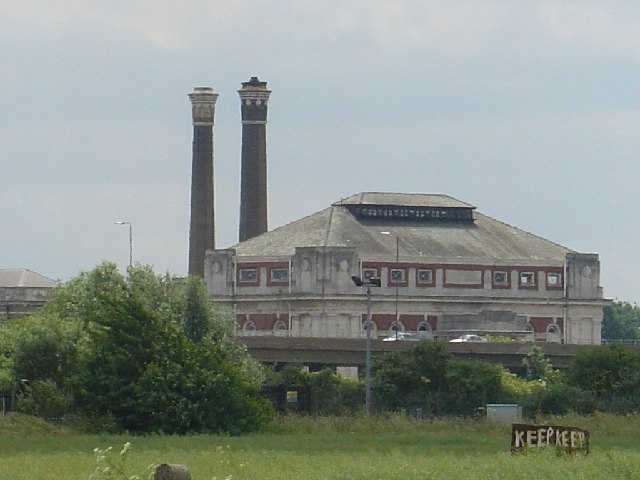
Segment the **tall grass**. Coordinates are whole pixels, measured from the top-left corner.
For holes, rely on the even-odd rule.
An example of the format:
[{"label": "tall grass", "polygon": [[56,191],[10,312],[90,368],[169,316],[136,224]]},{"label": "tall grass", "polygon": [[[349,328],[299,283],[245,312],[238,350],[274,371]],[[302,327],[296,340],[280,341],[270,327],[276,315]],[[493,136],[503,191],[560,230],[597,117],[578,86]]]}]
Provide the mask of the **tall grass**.
[{"label": "tall grass", "polygon": [[558,457],[554,451],[533,452],[526,455],[511,455],[510,450],[510,426],[483,420],[450,420],[420,421],[402,416],[363,418],[325,418],[285,417],[277,419],[266,432],[242,437],[199,435],[178,437],[156,435],[140,437],[72,434],[68,429],[49,426],[27,417],[11,416],[0,418],[0,478],[14,480],[87,479],[97,466],[93,448],[120,450],[126,442],[131,442],[132,448],[126,461],[127,472],[147,479],[150,465],[168,462],[187,465],[194,480],[231,479],[271,480],[299,478],[310,479],[555,479],[559,477],[588,479],[613,478],[640,478],[640,416],[617,417],[609,415],[597,415],[590,417],[539,418],[537,423],[579,426],[590,430],[592,451],[588,456]]}]

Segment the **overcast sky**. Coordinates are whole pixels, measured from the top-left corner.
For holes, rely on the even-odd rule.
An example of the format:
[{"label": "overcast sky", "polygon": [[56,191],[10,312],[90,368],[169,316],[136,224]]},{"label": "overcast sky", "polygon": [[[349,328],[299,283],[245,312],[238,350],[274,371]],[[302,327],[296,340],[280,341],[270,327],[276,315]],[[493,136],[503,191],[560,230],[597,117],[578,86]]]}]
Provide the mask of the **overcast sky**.
[{"label": "overcast sky", "polygon": [[66,280],[106,259],[126,268],[129,252],[127,227],[113,224],[119,220],[133,223],[133,261],[156,266],[156,271],[187,274],[192,127],[188,93],[196,86],[212,86],[219,94],[215,127],[216,239],[219,249],[235,244],[238,237],[241,130],[238,88],[252,76],[259,76],[272,91],[267,129],[270,229],[322,209],[338,199],[363,191],[443,193],[475,205],[480,212],[578,251],[600,254],[605,297],[640,303],[639,258],[640,222],[638,218],[640,167],[640,5],[637,1],[275,0],[192,0],[188,3],[168,0],[4,0],[0,5],[0,268],[28,268],[55,279]]}]

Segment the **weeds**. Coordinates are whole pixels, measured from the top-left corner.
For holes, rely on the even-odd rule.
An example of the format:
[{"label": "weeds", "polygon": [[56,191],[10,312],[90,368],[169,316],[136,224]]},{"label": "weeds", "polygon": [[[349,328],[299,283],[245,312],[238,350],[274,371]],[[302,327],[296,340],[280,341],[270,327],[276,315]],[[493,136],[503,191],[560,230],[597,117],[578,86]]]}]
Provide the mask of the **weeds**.
[{"label": "weeds", "polygon": [[[129,475],[126,471],[126,463],[128,454],[132,447],[131,442],[126,442],[117,456],[111,446],[105,449],[95,448],[94,453],[97,465],[94,472],[89,476],[89,480],[141,480],[141,477],[137,475]],[[147,478],[152,478],[150,474]]]}]

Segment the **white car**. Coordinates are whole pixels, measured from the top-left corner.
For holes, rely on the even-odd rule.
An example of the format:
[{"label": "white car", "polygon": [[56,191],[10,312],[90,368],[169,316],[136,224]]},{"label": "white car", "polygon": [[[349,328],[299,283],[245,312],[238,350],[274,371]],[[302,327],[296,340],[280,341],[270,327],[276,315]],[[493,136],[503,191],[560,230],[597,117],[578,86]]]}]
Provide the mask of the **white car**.
[{"label": "white car", "polygon": [[423,341],[428,340],[427,336],[420,332],[396,332],[387,337],[382,340],[386,342],[397,341]]},{"label": "white car", "polygon": [[472,334],[466,334],[464,335],[463,335],[458,338],[453,339],[448,342],[453,343],[457,343],[474,342],[479,343],[486,342],[486,339],[478,335]]}]

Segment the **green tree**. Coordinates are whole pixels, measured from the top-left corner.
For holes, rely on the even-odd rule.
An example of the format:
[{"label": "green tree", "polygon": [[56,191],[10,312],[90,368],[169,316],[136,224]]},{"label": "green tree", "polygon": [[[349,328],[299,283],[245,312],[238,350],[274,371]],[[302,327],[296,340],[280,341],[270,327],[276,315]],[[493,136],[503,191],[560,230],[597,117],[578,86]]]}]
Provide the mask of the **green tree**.
[{"label": "green tree", "polygon": [[527,380],[534,380],[543,379],[552,371],[552,367],[551,363],[545,355],[544,351],[540,346],[534,345],[523,360],[523,364],[526,369],[526,376]]},{"label": "green tree", "polygon": [[[255,430],[270,418],[271,412],[268,402],[259,395],[259,370],[236,339],[219,334],[224,328],[216,328],[216,319],[206,296],[187,294],[189,288],[202,290],[192,279],[180,284],[169,276],[156,276],[149,267],[136,267],[129,269],[129,278],[125,279],[112,263],[103,263],[90,272],[84,273],[61,288],[46,310],[47,314],[82,326],[76,345],[77,365],[69,384],[80,413],[92,418],[110,417],[118,428],[135,432],[187,433],[192,432],[226,432],[235,434]],[[189,309],[200,312],[197,334],[189,336],[184,330]]]},{"label": "green tree", "polygon": [[15,380],[25,379],[32,381],[49,381],[64,388],[68,376],[72,374],[77,360],[76,355],[77,351],[76,346],[79,336],[79,325],[74,322],[66,322],[50,315],[38,315],[13,321],[12,328],[14,338],[13,367]]},{"label": "green tree", "polygon": [[637,305],[626,302],[616,301],[605,307],[602,326],[602,338],[616,340],[640,340],[640,309]]},{"label": "green tree", "polygon": [[472,415],[480,407],[488,402],[497,401],[502,393],[502,380],[503,369],[499,366],[481,362],[454,359],[446,350],[443,344],[435,342],[425,342],[411,350],[408,354],[390,353],[376,358],[374,362],[373,390],[377,409],[397,411],[402,410],[412,411],[419,409],[428,414]]},{"label": "green tree", "polygon": [[499,401],[502,395],[502,386],[501,379],[503,367],[485,362],[453,359],[447,370],[447,384],[441,396],[443,403],[442,409],[445,413],[468,416],[476,414],[479,408],[484,407],[488,403],[494,403]]},{"label": "green tree", "polygon": [[200,343],[208,334],[213,333],[213,337],[221,338],[223,336],[222,332],[211,332],[209,321],[211,316],[206,291],[201,281],[196,277],[187,277],[185,284],[185,312],[183,325],[183,329],[187,337],[195,343]]},{"label": "green tree", "polygon": [[638,410],[640,406],[640,350],[616,345],[608,347],[593,347],[578,351],[575,357],[569,365],[565,375],[568,384],[590,392],[599,409],[604,410],[612,410],[620,412]]}]

